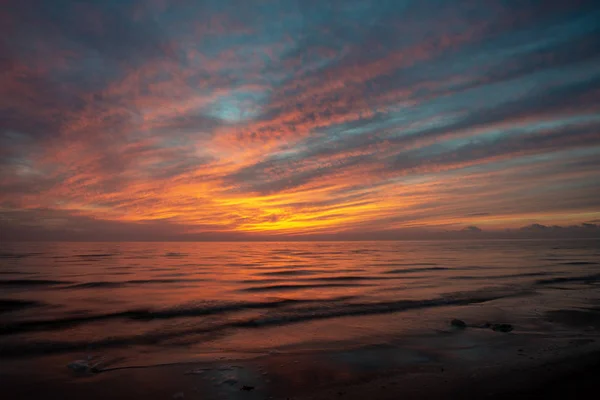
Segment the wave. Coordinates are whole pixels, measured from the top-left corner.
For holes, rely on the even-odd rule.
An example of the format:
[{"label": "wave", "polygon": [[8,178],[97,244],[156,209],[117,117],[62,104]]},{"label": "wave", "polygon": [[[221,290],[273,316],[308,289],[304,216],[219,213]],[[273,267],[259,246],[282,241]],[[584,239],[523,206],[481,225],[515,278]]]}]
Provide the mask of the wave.
[{"label": "wave", "polygon": [[11,279],[7,280],[0,280],[0,286],[48,286],[63,285],[72,284],[75,282],[69,281],[56,280],[34,279]]},{"label": "wave", "polygon": [[529,273],[511,274],[499,276],[503,278],[510,277],[530,277],[545,276],[552,275],[555,273],[547,272],[531,272],[533,273]]},{"label": "wave", "polygon": [[238,283],[245,284],[272,284],[282,282],[287,282],[287,280],[285,279],[280,279],[272,278],[270,279],[249,279],[237,281]]},{"label": "wave", "polygon": [[[91,348],[95,349],[136,345],[157,345],[168,340],[185,336],[217,333],[226,334],[227,330],[238,329],[256,329],[274,326],[281,326],[308,321],[345,317],[375,315],[401,312],[420,309],[450,306],[461,306],[483,303],[503,298],[518,296],[530,293],[521,291],[511,292],[494,292],[494,290],[482,290],[477,292],[455,293],[447,297],[439,297],[427,300],[403,300],[391,302],[353,303],[329,301],[301,300],[281,300],[276,302],[260,303],[227,304],[218,306],[176,309],[157,311],[142,310],[92,316],[77,317],[55,320],[23,322],[0,326],[0,333],[5,335],[33,330],[62,328],[76,324],[113,318],[126,318],[144,320],[159,318],[173,318],[195,316],[254,308],[271,308],[280,309],[279,314],[203,326],[201,320],[197,326],[180,330],[152,331],[142,335],[110,337],[93,341],[55,341],[14,343],[0,347],[0,356],[10,357],[79,351]],[[316,302],[316,306],[302,307],[302,303]],[[286,308],[287,304],[295,307]]]},{"label": "wave", "polygon": [[297,276],[310,275],[314,275],[322,273],[329,273],[335,271],[325,270],[283,270],[281,271],[277,271],[260,273],[259,275],[268,276]]},{"label": "wave", "polygon": [[436,263],[426,263],[428,262],[422,263],[402,263],[398,262],[398,263],[391,262],[389,263],[385,263],[371,264],[374,266],[394,267],[399,266],[434,266],[439,265]]},{"label": "wave", "polygon": [[546,272],[537,272],[533,273],[510,274],[502,275],[480,275],[482,276],[473,275],[453,276],[446,278],[452,280],[491,280],[498,279],[515,278],[536,277],[554,275],[554,273]]},{"label": "wave", "polygon": [[327,319],[332,318],[354,316],[363,316],[402,312],[417,309],[429,308],[445,306],[457,306],[475,304],[481,303],[502,298],[507,296],[491,296],[486,298],[456,299],[439,298],[419,301],[407,300],[392,302],[353,304],[347,304],[340,308],[333,308],[329,307],[320,309],[311,308],[305,313],[297,313],[289,315],[280,315],[272,317],[263,317],[234,323],[233,325],[237,327],[265,327],[275,325],[283,325],[311,320]]},{"label": "wave", "polygon": [[70,285],[65,287],[65,289],[74,289],[95,288],[112,288],[121,287],[125,286],[125,282],[118,282],[100,281],[95,282],[90,282],[75,284]]},{"label": "wave", "polygon": [[66,289],[74,289],[97,288],[110,288],[123,287],[133,285],[158,284],[184,283],[199,282],[206,282],[206,279],[195,279],[158,279],[138,280],[116,281],[97,281],[73,284],[63,287]]},{"label": "wave", "polygon": [[0,259],[18,259],[30,257],[43,254],[38,252],[22,253],[1,252],[0,253]]},{"label": "wave", "polygon": [[420,272],[435,271],[448,270],[451,268],[443,267],[429,267],[425,268],[417,268],[401,269],[397,269],[386,271],[383,273],[390,274],[398,274],[409,273]]},{"label": "wave", "polygon": [[88,254],[80,254],[74,255],[77,257],[86,259],[89,258],[99,258],[112,257],[117,255],[119,254],[109,253],[90,253]]},{"label": "wave", "polygon": [[251,309],[271,309],[286,306],[292,304],[299,304],[313,302],[312,300],[301,300],[281,299],[283,300],[264,302],[246,302],[183,306],[161,310],[151,310],[145,309],[129,310],[111,313],[87,315],[50,319],[22,321],[0,325],[0,335],[8,335],[30,331],[63,329],[86,323],[104,320],[120,319],[141,320],[147,321],[157,319],[169,319],[187,317],[191,317],[221,314],[246,310]]},{"label": "wave", "polygon": [[357,249],[356,250],[352,250],[348,251],[351,253],[358,254],[366,254],[378,252],[378,250],[370,249]]},{"label": "wave", "polygon": [[17,271],[11,270],[13,271],[10,270],[6,271],[0,271],[0,275],[34,275],[37,273],[31,272]]},{"label": "wave", "polygon": [[241,268],[248,267],[254,267],[257,265],[253,263],[245,263],[233,262],[231,263],[224,263],[223,266],[228,267],[243,267]]},{"label": "wave", "polygon": [[173,257],[178,258],[185,257],[188,255],[184,253],[174,252],[168,252],[163,255],[166,257]]},{"label": "wave", "polygon": [[595,262],[579,261],[573,261],[569,262],[565,262],[559,264],[561,265],[596,265],[599,263]]},{"label": "wave", "polygon": [[[348,282],[371,281],[392,280],[396,280],[401,278],[393,277],[371,276],[317,276],[319,277],[298,278],[291,281],[298,284],[301,286],[308,286],[302,283],[325,282],[325,283],[332,282]],[[244,284],[260,284],[283,283],[289,283],[290,281],[283,276],[282,278],[253,279],[242,280],[237,282]]]},{"label": "wave", "polygon": [[36,301],[27,300],[7,299],[0,299],[0,313],[8,312],[17,310],[25,308],[36,307],[43,305],[44,304]]},{"label": "wave", "polygon": [[323,277],[305,278],[300,280],[305,281],[355,281],[376,280],[383,280],[396,279],[392,277],[370,276],[331,276],[329,277]]},{"label": "wave", "polygon": [[280,285],[260,286],[243,288],[238,291],[247,292],[258,292],[281,291],[289,291],[306,289],[323,288],[345,288],[353,287],[370,286],[370,285],[355,283],[351,284],[331,283],[324,283],[320,284],[292,284]]},{"label": "wave", "polygon": [[548,279],[537,280],[536,283],[539,284],[544,284],[567,283],[576,282],[589,283],[595,283],[600,281],[600,274],[594,274],[592,275],[581,276],[567,277],[560,277]]},{"label": "wave", "polygon": [[[313,266],[312,264],[302,263],[290,263],[286,262],[285,264],[281,265],[282,264],[268,265],[248,264],[244,264],[243,267],[250,267],[254,271],[261,271],[263,270],[275,272],[277,271],[297,269],[301,270],[305,268],[312,268]],[[226,264],[226,266],[231,266],[231,264]]]}]

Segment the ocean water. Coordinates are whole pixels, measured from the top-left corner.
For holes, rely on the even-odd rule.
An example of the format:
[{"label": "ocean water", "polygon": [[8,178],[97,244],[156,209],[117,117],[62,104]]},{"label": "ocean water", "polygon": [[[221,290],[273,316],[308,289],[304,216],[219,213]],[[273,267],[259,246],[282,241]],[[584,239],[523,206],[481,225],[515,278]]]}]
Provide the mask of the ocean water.
[{"label": "ocean water", "polygon": [[468,324],[511,323],[517,332],[572,334],[574,324],[555,324],[552,317],[566,311],[592,309],[600,298],[600,240],[547,241],[513,241],[328,242],[260,243],[3,243],[0,252],[0,358],[7,360],[63,355],[74,360],[90,354],[113,358],[115,366],[245,357],[290,352],[297,353],[395,343],[403,337],[444,332],[452,318],[463,318]]}]

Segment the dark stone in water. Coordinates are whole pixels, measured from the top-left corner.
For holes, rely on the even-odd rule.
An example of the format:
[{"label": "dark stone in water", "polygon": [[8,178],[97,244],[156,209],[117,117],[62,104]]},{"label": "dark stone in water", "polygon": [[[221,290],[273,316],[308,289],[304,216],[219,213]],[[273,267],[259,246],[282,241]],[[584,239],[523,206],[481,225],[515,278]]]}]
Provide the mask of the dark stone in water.
[{"label": "dark stone in water", "polygon": [[513,330],[513,326],[509,324],[494,324],[491,329],[497,332],[510,332]]},{"label": "dark stone in water", "polygon": [[463,329],[464,329],[468,326],[467,325],[464,321],[457,319],[453,319],[450,324],[452,324],[450,325],[456,328]]},{"label": "dark stone in water", "polygon": [[105,359],[101,357],[92,357],[88,356],[87,360],[77,360],[68,364],[67,367],[77,373],[88,374],[93,374],[98,373],[102,371],[102,365]]},{"label": "dark stone in water", "polygon": [[241,390],[248,391],[254,390],[254,386],[249,386],[245,385],[243,386],[242,386]]},{"label": "dark stone in water", "polygon": [[68,364],[67,367],[76,372],[80,373],[84,373],[89,372],[89,366],[87,362],[83,360],[78,360]]}]

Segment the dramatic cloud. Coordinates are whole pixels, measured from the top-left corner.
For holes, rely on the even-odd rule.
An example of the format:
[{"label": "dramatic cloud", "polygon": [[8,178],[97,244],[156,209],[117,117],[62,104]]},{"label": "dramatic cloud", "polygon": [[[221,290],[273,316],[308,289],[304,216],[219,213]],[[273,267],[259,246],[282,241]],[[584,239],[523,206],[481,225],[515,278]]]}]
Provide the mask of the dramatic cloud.
[{"label": "dramatic cloud", "polygon": [[0,12],[0,215],[3,239],[231,240],[320,238],[383,239],[442,235],[497,236],[597,235],[600,216],[600,9],[597,1],[430,0],[364,1],[360,0],[206,1],[123,0],[38,2],[31,0],[6,0]]}]

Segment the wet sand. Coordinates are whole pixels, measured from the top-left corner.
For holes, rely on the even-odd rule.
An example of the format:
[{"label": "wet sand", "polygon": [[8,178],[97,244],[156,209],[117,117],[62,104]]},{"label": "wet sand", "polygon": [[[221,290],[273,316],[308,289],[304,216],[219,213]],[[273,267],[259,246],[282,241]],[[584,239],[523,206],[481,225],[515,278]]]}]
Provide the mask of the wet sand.
[{"label": "wet sand", "polygon": [[465,330],[450,329],[429,337],[408,339],[403,344],[300,354],[274,354],[248,359],[227,358],[216,362],[196,362],[161,365],[121,367],[112,369],[108,363],[95,373],[78,373],[67,368],[66,360],[59,357],[46,358],[37,371],[24,371],[21,367],[29,365],[25,360],[4,366],[1,375],[3,397],[27,399],[57,398],[64,399],[216,399],[346,399],[369,399],[520,398],[586,398],[586,389],[595,391],[600,365],[600,342],[595,328],[575,336],[559,338],[541,335],[496,332],[469,328]]},{"label": "wet sand", "polygon": [[481,398],[490,399],[515,399],[560,398],[578,399],[589,398],[589,394],[597,392],[598,377],[600,373],[600,350],[588,354],[562,358],[538,364],[516,367],[503,366],[496,369],[483,372],[473,371],[420,371],[416,370],[404,373],[400,373],[363,382],[331,388],[290,398],[299,400],[309,399],[316,400],[338,398],[350,400],[359,399],[455,399]]}]

